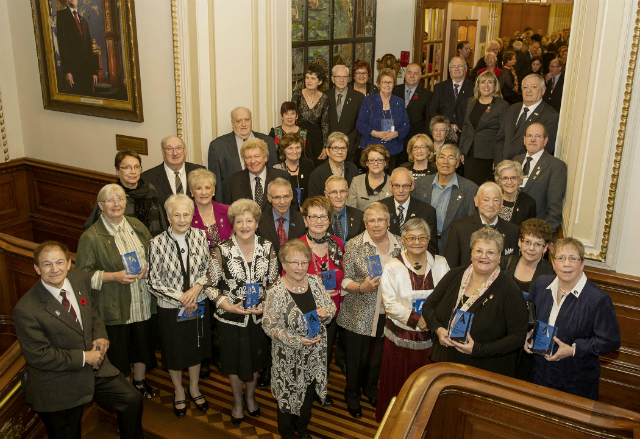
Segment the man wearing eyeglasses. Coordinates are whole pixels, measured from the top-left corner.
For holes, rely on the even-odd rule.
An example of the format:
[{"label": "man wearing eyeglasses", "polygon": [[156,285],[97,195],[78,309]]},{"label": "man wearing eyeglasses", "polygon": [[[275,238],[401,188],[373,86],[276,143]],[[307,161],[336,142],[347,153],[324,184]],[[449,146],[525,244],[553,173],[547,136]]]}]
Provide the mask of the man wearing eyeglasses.
[{"label": "man wearing eyeglasses", "polygon": [[328,89],[325,93],[329,99],[329,133],[338,132],[345,133],[348,138],[348,149],[346,159],[348,162],[355,163],[356,157],[356,152],[359,145],[361,136],[357,130],[356,124],[364,95],[360,92],[348,87],[349,77],[349,69],[343,64],[332,67],[332,81],[335,87]]},{"label": "man wearing eyeglasses", "polygon": [[334,209],[334,216],[331,220],[331,224],[328,232],[335,236],[339,237],[345,244],[354,237],[364,232],[365,228],[363,220],[363,211],[345,204],[349,193],[347,181],[341,176],[337,175],[332,175],[326,181],[324,195],[328,198]]},{"label": "man wearing eyeglasses", "polygon": [[187,184],[188,174],[192,171],[199,168],[204,168],[204,166],[184,161],[186,158],[186,148],[183,141],[180,137],[171,135],[166,137],[161,140],[161,146],[163,162],[157,166],[145,171],[141,175],[141,179],[145,182],[153,185],[157,192],[159,201],[162,211],[163,218],[167,217],[164,205],[167,199],[173,194],[182,193],[192,197]]},{"label": "man wearing eyeglasses", "polygon": [[302,215],[297,209],[291,209],[292,201],[294,196],[291,184],[288,180],[279,177],[273,180],[268,184],[267,191],[267,197],[272,209],[267,208],[261,218],[258,228],[258,235],[267,239],[273,243],[277,255],[282,245],[289,240],[298,239],[306,233],[306,229]]},{"label": "man wearing eyeglasses", "polygon": [[407,146],[410,139],[417,134],[422,133],[426,134],[427,130],[429,111],[429,106],[433,93],[425,88],[421,83],[422,70],[419,64],[413,63],[407,66],[405,70],[405,82],[394,87],[392,93],[400,98],[404,99],[410,126],[409,132],[404,139],[404,150],[400,154],[398,161],[400,164],[408,162]]},{"label": "man wearing eyeglasses", "polygon": [[325,183],[328,178],[333,175],[341,175],[346,181],[349,186],[353,178],[359,174],[357,166],[353,163],[346,160],[348,152],[349,138],[343,132],[333,132],[328,136],[327,143],[328,160],[312,171],[309,178],[309,194],[308,198],[324,195]]},{"label": "man wearing eyeglasses", "polygon": [[476,231],[485,226],[491,227],[501,233],[504,238],[503,251],[501,257],[501,268],[505,268],[506,257],[513,253],[517,247],[519,230],[518,226],[502,219],[498,215],[502,207],[503,197],[501,189],[495,182],[487,182],[480,186],[474,201],[479,212],[466,218],[460,219],[452,223],[450,231],[443,255],[451,268],[467,265],[471,264],[471,235]]},{"label": "man wearing eyeglasses", "polygon": [[544,101],[557,111],[560,112],[564,81],[564,61],[560,58],[554,58],[549,65],[549,72],[546,77],[546,89],[543,97]]},{"label": "man wearing eyeglasses", "polygon": [[546,220],[554,233],[562,222],[562,210],[567,184],[567,165],[561,160],[548,153],[545,148],[549,140],[546,127],[539,123],[533,123],[527,128],[524,140],[527,153],[516,156],[513,160],[522,164],[524,176],[520,189],[536,200],[536,218]]},{"label": "man wearing eyeglasses", "polygon": [[427,222],[431,230],[429,240],[428,251],[435,255],[439,255],[437,231],[437,216],[435,208],[428,204],[412,196],[411,193],[415,187],[415,183],[411,171],[406,168],[396,168],[391,175],[391,182],[390,186],[393,196],[384,199],[379,202],[386,205],[390,214],[390,226],[389,231],[394,234],[400,236],[401,234],[401,229],[405,222],[413,218],[422,218]]},{"label": "man wearing eyeglasses", "polygon": [[556,110],[542,99],[546,89],[544,77],[534,73],[524,77],[521,85],[523,102],[511,105],[505,115],[496,139],[494,150],[494,165],[496,166],[504,159],[514,160],[515,156],[526,153],[522,139],[528,127],[535,122],[543,124],[548,131],[549,141],[546,147],[549,154],[554,154],[559,116]]}]

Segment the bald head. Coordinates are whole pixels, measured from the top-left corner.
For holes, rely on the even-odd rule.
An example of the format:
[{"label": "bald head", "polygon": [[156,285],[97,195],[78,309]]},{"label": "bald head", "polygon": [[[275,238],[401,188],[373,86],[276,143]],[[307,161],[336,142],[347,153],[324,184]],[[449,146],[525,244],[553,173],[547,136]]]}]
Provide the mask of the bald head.
[{"label": "bald head", "polygon": [[234,133],[240,138],[246,140],[250,136],[252,129],[252,119],[250,110],[244,107],[238,107],[231,111],[231,120]]},{"label": "bald head", "polygon": [[416,63],[412,63],[407,65],[405,73],[405,83],[409,88],[413,88],[420,82],[421,76],[422,71],[420,65]]}]

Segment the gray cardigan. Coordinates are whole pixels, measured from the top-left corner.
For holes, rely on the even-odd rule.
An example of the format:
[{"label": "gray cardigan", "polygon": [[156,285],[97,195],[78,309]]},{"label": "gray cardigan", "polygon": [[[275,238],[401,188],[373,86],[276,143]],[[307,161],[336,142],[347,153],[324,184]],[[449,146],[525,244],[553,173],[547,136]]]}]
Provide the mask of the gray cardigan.
[{"label": "gray cardigan", "polygon": [[349,193],[347,201],[347,205],[363,211],[370,204],[388,197],[393,196],[393,194],[390,189],[390,183],[391,177],[388,175],[386,181],[380,192],[376,195],[368,195],[367,192],[365,180],[367,174],[362,174],[353,178],[353,179],[349,188]]}]

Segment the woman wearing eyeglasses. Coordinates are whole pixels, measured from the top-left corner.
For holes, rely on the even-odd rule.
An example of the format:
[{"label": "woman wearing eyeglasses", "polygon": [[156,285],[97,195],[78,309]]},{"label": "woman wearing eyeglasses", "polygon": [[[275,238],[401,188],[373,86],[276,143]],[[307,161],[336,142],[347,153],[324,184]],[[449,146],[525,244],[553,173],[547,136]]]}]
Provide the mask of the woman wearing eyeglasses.
[{"label": "woman wearing eyeglasses", "polygon": [[[344,244],[339,238],[327,232],[333,216],[334,210],[328,198],[320,196],[306,200],[302,207],[305,225],[308,231],[306,235],[298,239],[305,242],[312,251],[307,273],[323,278],[323,276],[327,278],[328,285],[335,284],[335,288],[327,288],[327,292],[336,306],[335,316],[337,316],[342,302],[341,287],[344,276],[343,262]],[[337,322],[334,318],[327,326],[327,377],[329,373],[329,366],[331,362],[333,345],[338,328]],[[327,406],[333,406],[333,400],[328,394],[322,405]]]},{"label": "woman wearing eyeglasses", "polygon": [[[536,280],[532,290],[527,299],[535,304],[537,320],[557,328],[554,347],[551,356],[534,355],[534,383],[547,387],[594,400],[598,400],[599,392],[600,362],[599,358],[619,348],[621,344],[621,337],[615,310],[610,296],[588,279],[584,273],[585,259],[584,245],[578,240],[573,238],[563,238],[555,242],[553,253],[553,267],[556,274],[541,276]],[[533,334],[529,332],[524,347],[525,352],[531,353]]]},{"label": "woman wearing eyeglasses", "polygon": [[407,147],[409,162],[403,164],[400,166],[409,169],[412,173],[414,180],[425,176],[434,174],[437,172],[437,168],[435,164],[435,155],[434,142],[425,134],[417,134],[409,140]]},{"label": "woman wearing eyeglasses", "polygon": [[[519,346],[523,343],[527,333],[527,309],[523,295],[513,280],[500,270],[500,256],[503,250],[504,238],[501,233],[489,227],[483,227],[472,234],[470,242],[471,252],[471,265],[453,268],[443,277],[427,300],[423,307],[422,314],[432,335],[431,361],[436,362],[451,362],[463,364],[512,377],[516,375]],[[452,340],[450,334],[454,313],[458,310],[474,315],[466,338],[462,337],[459,341]],[[461,323],[467,323],[468,316]]]},{"label": "woman wearing eyeglasses", "polygon": [[402,226],[401,235],[404,248],[400,254],[387,263],[381,279],[382,297],[386,313],[384,345],[380,375],[378,401],[376,409],[376,421],[381,422],[390,400],[398,394],[407,378],[417,369],[431,362],[429,355],[432,344],[430,331],[421,313],[423,304],[443,276],[450,270],[444,257],[430,254],[427,250],[430,241],[431,231],[426,221],[420,218],[412,218]]},{"label": "woman wearing eyeglasses", "polygon": [[367,96],[380,92],[377,86],[369,82],[371,75],[371,68],[368,62],[363,60],[356,60],[352,66],[352,73],[353,81],[348,84],[348,87],[360,92],[364,95]]},{"label": "woman wearing eyeglasses", "polygon": [[[118,179],[117,184],[123,187],[127,201],[125,215],[139,220],[147,227],[153,238],[167,229],[167,219],[162,215],[162,211],[156,190],[152,184],[144,182],[140,177],[142,169],[141,164],[141,158],[137,152],[130,150],[118,151],[115,157],[115,168]],[[100,219],[101,211],[96,203],[92,212],[84,225],[84,231]]]},{"label": "woman wearing eyeglasses", "polygon": [[371,203],[378,201],[393,195],[390,189],[390,178],[385,172],[389,165],[389,154],[386,148],[380,144],[371,144],[363,152],[361,158],[361,163],[363,168],[367,169],[367,173],[356,176],[352,181],[349,190],[349,195],[347,201],[348,206],[363,210]]},{"label": "woman wearing eyeglasses", "polygon": [[381,275],[376,275],[378,265],[383,273],[386,264],[400,253],[402,245],[399,237],[389,232],[390,216],[387,206],[379,202],[373,202],[365,208],[363,218],[366,231],[347,242],[344,263],[345,278],[341,285],[346,292],[338,318],[338,323],[345,331],[347,385],[345,391],[345,398],[350,415],[355,418],[363,417],[360,402],[360,396],[363,392],[373,407],[377,406],[378,390],[378,381],[382,356],[385,313],[380,285]]},{"label": "woman wearing eyeglasses", "polygon": [[377,78],[377,82],[381,92],[365,97],[361,106],[356,126],[362,136],[360,146],[361,150],[372,144],[382,144],[390,154],[389,162],[392,169],[400,165],[399,160],[404,147],[403,142],[409,131],[409,120],[403,99],[391,93],[396,83],[396,73],[393,69],[385,68],[380,71]]},{"label": "woman wearing eyeglasses", "polygon": [[301,206],[304,200],[308,197],[309,185],[309,178],[311,173],[315,167],[313,160],[303,157],[304,141],[301,135],[296,133],[287,133],[280,138],[278,146],[278,152],[280,156],[284,156],[284,161],[274,165],[274,169],[278,169],[289,172],[290,178],[290,182],[294,192],[294,196],[298,196],[298,205]]},{"label": "woman wearing eyeglasses", "polygon": [[503,194],[503,205],[499,214],[499,217],[516,225],[519,226],[526,220],[536,217],[536,200],[520,189],[520,186],[524,177],[522,166],[519,162],[508,160],[504,160],[496,166],[494,173],[496,183],[501,187]]}]

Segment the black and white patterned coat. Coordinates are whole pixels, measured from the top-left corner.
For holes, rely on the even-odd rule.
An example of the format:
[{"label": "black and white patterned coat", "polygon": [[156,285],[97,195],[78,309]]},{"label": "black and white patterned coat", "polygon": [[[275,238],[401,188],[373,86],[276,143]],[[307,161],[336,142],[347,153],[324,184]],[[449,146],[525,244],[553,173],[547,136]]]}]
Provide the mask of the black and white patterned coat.
[{"label": "black and white patterned coat", "polygon": [[315,380],[315,392],[324,402],[327,392],[327,343],[325,327],[335,315],[336,307],[323,285],[319,276],[307,274],[307,280],[317,306],[324,307],[327,311],[327,318],[323,323],[320,334],[321,340],[310,346],[304,346],[300,340],[306,336],[302,320],[302,313],[281,280],[276,283],[268,292],[264,310],[262,323],[265,333],[272,338],[272,368],[271,389],[281,411],[299,416],[307,387]]},{"label": "black and white patterned coat", "polygon": [[[149,248],[149,265],[148,284],[149,292],[158,298],[158,306],[164,308],[177,308],[180,304],[179,300],[183,293],[183,278],[176,241],[169,235],[169,231],[165,231],[151,240]],[[186,239],[189,249],[189,286],[199,284],[204,287],[197,299],[198,303],[208,297],[212,300],[216,298],[216,292],[207,282],[207,270],[210,264],[210,258],[209,247],[205,232],[194,228],[189,228],[186,233]]]},{"label": "black and white patterned coat", "polygon": [[259,304],[264,301],[267,288],[276,282],[279,278],[278,261],[273,245],[270,241],[256,235],[254,252],[252,261],[246,261],[238,245],[234,234],[230,239],[221,242],[214,251],[208,274],[209,280],[215,291],[217,305],[214,317],[218,320],[226,323],[243,327],[247,326],[249,318],[253,318],[254,323],[259,324],[262,320],[262,315],[255,314],[247,315],[234,314],[224,311],[218,304],[223,300],[227,300],[234,305],[244,300],[246,295],[246,283],[259,283]]}]

